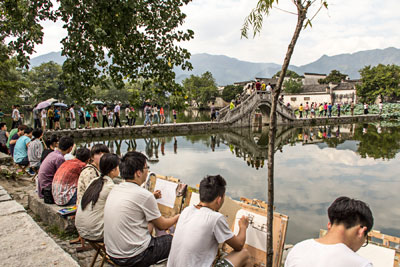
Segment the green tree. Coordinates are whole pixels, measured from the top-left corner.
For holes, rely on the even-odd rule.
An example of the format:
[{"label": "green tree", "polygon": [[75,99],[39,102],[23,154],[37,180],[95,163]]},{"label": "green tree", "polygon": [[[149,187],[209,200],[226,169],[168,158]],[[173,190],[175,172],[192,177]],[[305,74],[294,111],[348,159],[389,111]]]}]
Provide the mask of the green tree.
[{"label": "green tree", "polygon": [[20,104],[23,102],[19,96],[23,93],[27,91],[27,83],[21,70],[17,68],[19,62],[14,58],[9,58],[9,49],[0,41],[0,105],[3,110],[9,112],[12,104]]},{"label": "green tree", "polygon": [[382,98],[385,97],[393,100],[400,96],[400,66],[394,65],[384,65],[380,64],[374,67],[367,66],[360,70],[361,80],[361,84],[357,85],[357,94],[363,101],[372,102],[379,96]]},{"label": "green tree", "polygon": [[221,96],[224,101],[229,102],[233,99],[239,94],[243,93],[243,87],[238,85],[228,85],[226,86],[225,86],[222,92]]},{"label": "green tree", "polygon": [[207,71],[200,76],[191,75],[190,77],[183,80],[183,88],[188,92],[188,96],[190,101],[194,101],[197,107],[203,108],[207,105],[209,101],[214,100],[218,96],[218,92],[215,80],[210,72]]},{"label": "green tree", "polygon": [[319,79],[318,82],[320,84],[326,84],[333,83],[337,84],[341,82],[341,81],[346,79],[347,75],[345,74],[340,73],[340,71],[336,70],[332,70],[328,76],[327,77],[323,79]]},{"label": "green tree", "polygon": [[[122,88],[124,80],[133,81],[138,78],[151,79],[159,83],[159,88],[166,91],[170,90],[174,81],[175,75],[173,71],[173,66],[180,66],[184,69],[191,68],[191,64],[186,61],[191,56],[188,51],[176,45],[179,41],[187,41],[193,38],[193,32],[189,30],[185,32],[177,29],[183,22],[186,15],[181,12],[181,7],[190,0],[150,1],[137,1],[131,0],[125,1],[91,0],[78,1],[60,0],[60,9],[61,17],[65,24],[68,34],[66,38],[62,40],[63,47],[63,54],[68,57],[63,66],[66,82],[70,91],[73,95],[79,95],[81,99],[88,96],[91,92],[87,88],[99,82],[99,77],[106,75],[110,77],[118,88]],[[82,88],[86,89],[82,92]]]},{"label": "green tree", "polygon": [[10,40],[7,44],[12,54],[16,53],[16,57],[21,67],[28,67],[29,63],[29,57],[34,51],[34,46],[42,43],[43,37],[43,28],[39,23],[45,20],[50,20],[55,21],[56,17],[51,0],[37,0],[33,1],[25,0],[2,0],[0,3],[0,42],[3,42],[7,38]]},{"label": "green tree", "polygon": [[86,102],[94,92],[93,87],[110,78],[118,88],[122,88],[125,81],[134,81],[138,78],[152,79],[158,82],[160,90],[168,91],[173,88],[175,75],[173,71],[173,66],[179,66],[183,69],[191,69],[191,64],[187,61],[190,57],[190,53],[177,45],[178,42],[187,41],[193,38],[194,33],[190,30],[184,31],[177,28],[183,24],[186,15],[180,11],[183,5],[188,4],[190,0],[119,1],[99,0],[84,0],[80,1],[58,0],[59,6],[55,10],[51,0],[5,0],[0,2],[0,41],[10,38],[8,45],[12,52],[17,52],[17,58],[22,66],[28,66],[29,56],[33,51],[34,45],[42,43],[43,29],[40,22],[47,19],[54,20],[61,19],[68,34],[62,41],[63,46],[62,53],[67,58],[63,66],[63,75],[68,93],[80,102]]},{"label": "green tree", "polygon": [[[273,244],[272,240],[273,226],[274,187],[274,152],[277,127],[277,103],[281,92],[282,86],[295,46],[300,35],[301,30],[307,26],[307,25],[312,26],[312,21],[323,7],[327,8],[328,5],[326,0],[319,0],[320,5],[315,14],[309,18],[306,16],[309,9],[316,1],[291,0],[298,12],[294,13],[297,17],[297,23],[283,63],[280,75],[276,86],[272,93],[272,102],[270,116],[269,134],[268,153],[268,211],[267,228],[268,230],[266,243],[267,251],[267,257],[266,262],[268,267],[272,267],[273,263]],[[256,7],[251,12],[246,19],[241,32],[243,37],[247,38],[248,34],[249,26],[253,25],[253,37],[260,32],[262,28],[264,15],[269,15],[274,3],[278,4],[278,0],[259,0]]]},{"label": "green tree", "polygon": [[40,66],[35,67],[30,71],[28,73],[29,88],[32,95],[32,99],[34,103],[35,103],[51,98],[57,99],[61,101],[65,101],[69,102],[72,100],[65,95],[65,87],[64,83],[61,78],[62,72],[62,67],[58,64],[52,61],[50,62],[41,64]]},{"label": "green tree", "polygon": [[[290,70],[287,70],[285,76],[285,77],[289,77],[295,79],[301,78],[301,76],[295,72]],[[274,78],[279,78],[281,73],[281,70],[279,71],[271,77]]]},{"label": "green tree", "polygon": [[303,90],[303,85],[301,81],[302,80],[294,79],[291,78],[283,82],[283,91],[290,94],[294,94],[301,93]]}]

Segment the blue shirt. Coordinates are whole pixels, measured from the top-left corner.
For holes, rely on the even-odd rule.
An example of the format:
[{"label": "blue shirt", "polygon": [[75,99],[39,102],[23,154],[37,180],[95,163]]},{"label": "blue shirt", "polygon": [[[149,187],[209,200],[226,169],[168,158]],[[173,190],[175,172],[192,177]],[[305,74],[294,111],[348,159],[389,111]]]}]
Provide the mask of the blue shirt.
[{"label": "blue shirt", "polygon": [[24,158],[28,157],[27,152],[27,145],[31,140],[29,137],[25,136],[21,136],[17,141],[15,145],[14,152],[14,162],[17,163],[22,162]]}]

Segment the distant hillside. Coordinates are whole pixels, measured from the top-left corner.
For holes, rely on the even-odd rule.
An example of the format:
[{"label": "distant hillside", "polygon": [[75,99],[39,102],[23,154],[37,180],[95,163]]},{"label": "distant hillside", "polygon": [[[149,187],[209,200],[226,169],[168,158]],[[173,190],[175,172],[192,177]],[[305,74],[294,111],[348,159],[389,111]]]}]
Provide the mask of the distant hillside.
[{"label": "distant hillside", "polygon": [[[199,75],[207,71],[211,72],[216,80],[218,85],[225,85],[240,81],[250,80],[256,77],[270,77],[280,70],[281,66],[274,63],[254,63],[240,60],[221,55],[212,55],[203,53],[192,55],[190,61],[195,69],[190,72],[175,68],[176,78],[177,82],[180,82],[192,74]],[[302,75],[306,72],[329,74],[331,70],[336,69],[343,73],[348,74],[351,79],[357,79],[360,77],[358,71],[366,65],[391,64],[395,64],[400,65],[400,49],[394,48],[388,48],[384,49],[379,49],[362,51],[351,54],[342,54],[334,56],[323,56],[314,62],[298,67],[292,65],[288,68]],[[53,61],[59,64],[63,63],[65,58],[61,56],[61,52],[54,52],[36,57],[31,59],[31,66],[34,67],[46,62]]]}]

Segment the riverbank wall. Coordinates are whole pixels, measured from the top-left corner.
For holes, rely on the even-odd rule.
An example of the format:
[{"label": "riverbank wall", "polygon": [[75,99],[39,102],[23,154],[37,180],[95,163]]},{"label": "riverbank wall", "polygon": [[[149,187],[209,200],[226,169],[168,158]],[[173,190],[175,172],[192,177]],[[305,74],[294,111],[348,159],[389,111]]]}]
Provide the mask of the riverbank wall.
[{"label": "riverbank wall", "polygon": [[[80,139],[105,138],[114,138],[120,136],[126,136],[145,137],[151,135],[168,135],[175,134],[179,135],[216,132],[236,128],[240,128],[240,125],[232,125],[228,123],[210,122],[193,122],[189,123],[164,124],[149,126],[131,126],[98,128],[86,129],[66,129],[54,131],[45,131],[45,138],[55,133],[58,137],[69,135],[75,138]],[[282,126],[291,126],[295,127],[321,125],[338,124],[365,123],[382,120],[382,116],[375,114],[369,115],[348,116],[336,117],[331,117],[303,118],[288,122],[284,124],[279,124]],[[253,124],[253,126],[258,126],[260,125]]]}]

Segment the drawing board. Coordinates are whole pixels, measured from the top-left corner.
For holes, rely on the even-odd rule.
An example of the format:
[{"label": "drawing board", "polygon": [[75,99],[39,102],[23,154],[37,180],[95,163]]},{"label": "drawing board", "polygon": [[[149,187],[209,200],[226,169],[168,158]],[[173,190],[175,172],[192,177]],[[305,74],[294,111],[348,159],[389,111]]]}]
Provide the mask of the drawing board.
[{"label": "drawing board", "polygon": [[156,179],[156,183],[155,186],[154,191],[160,190],[162,195],[161,198],[157,199],[158,203],[168,207],[173,208],[175,203],[176,197],[176,190],[178,185],[177,183],[162,179]]},{"label": "drawing board", "polygon": [[393,265],[395,258],[395,250],[390,248],[382,247],[377,245],[371,244],[369,244],[365,247],[361,247],[357,252],[359,255],[367,259],[372,263],[374,267],[380,267],[393,266]]},{"label": "drawing board", "polygon": [[239,227],[238,223],[242,216],[245,216],[249,218],[249,225],[246,232],[246,244],[257,249],[265,252],[267,251],[266,246],[267,230],[266,221],[265,217],[255,213],[240,209],[236,215],[234,227],[234,233],[236,236],[239,232]]}]

